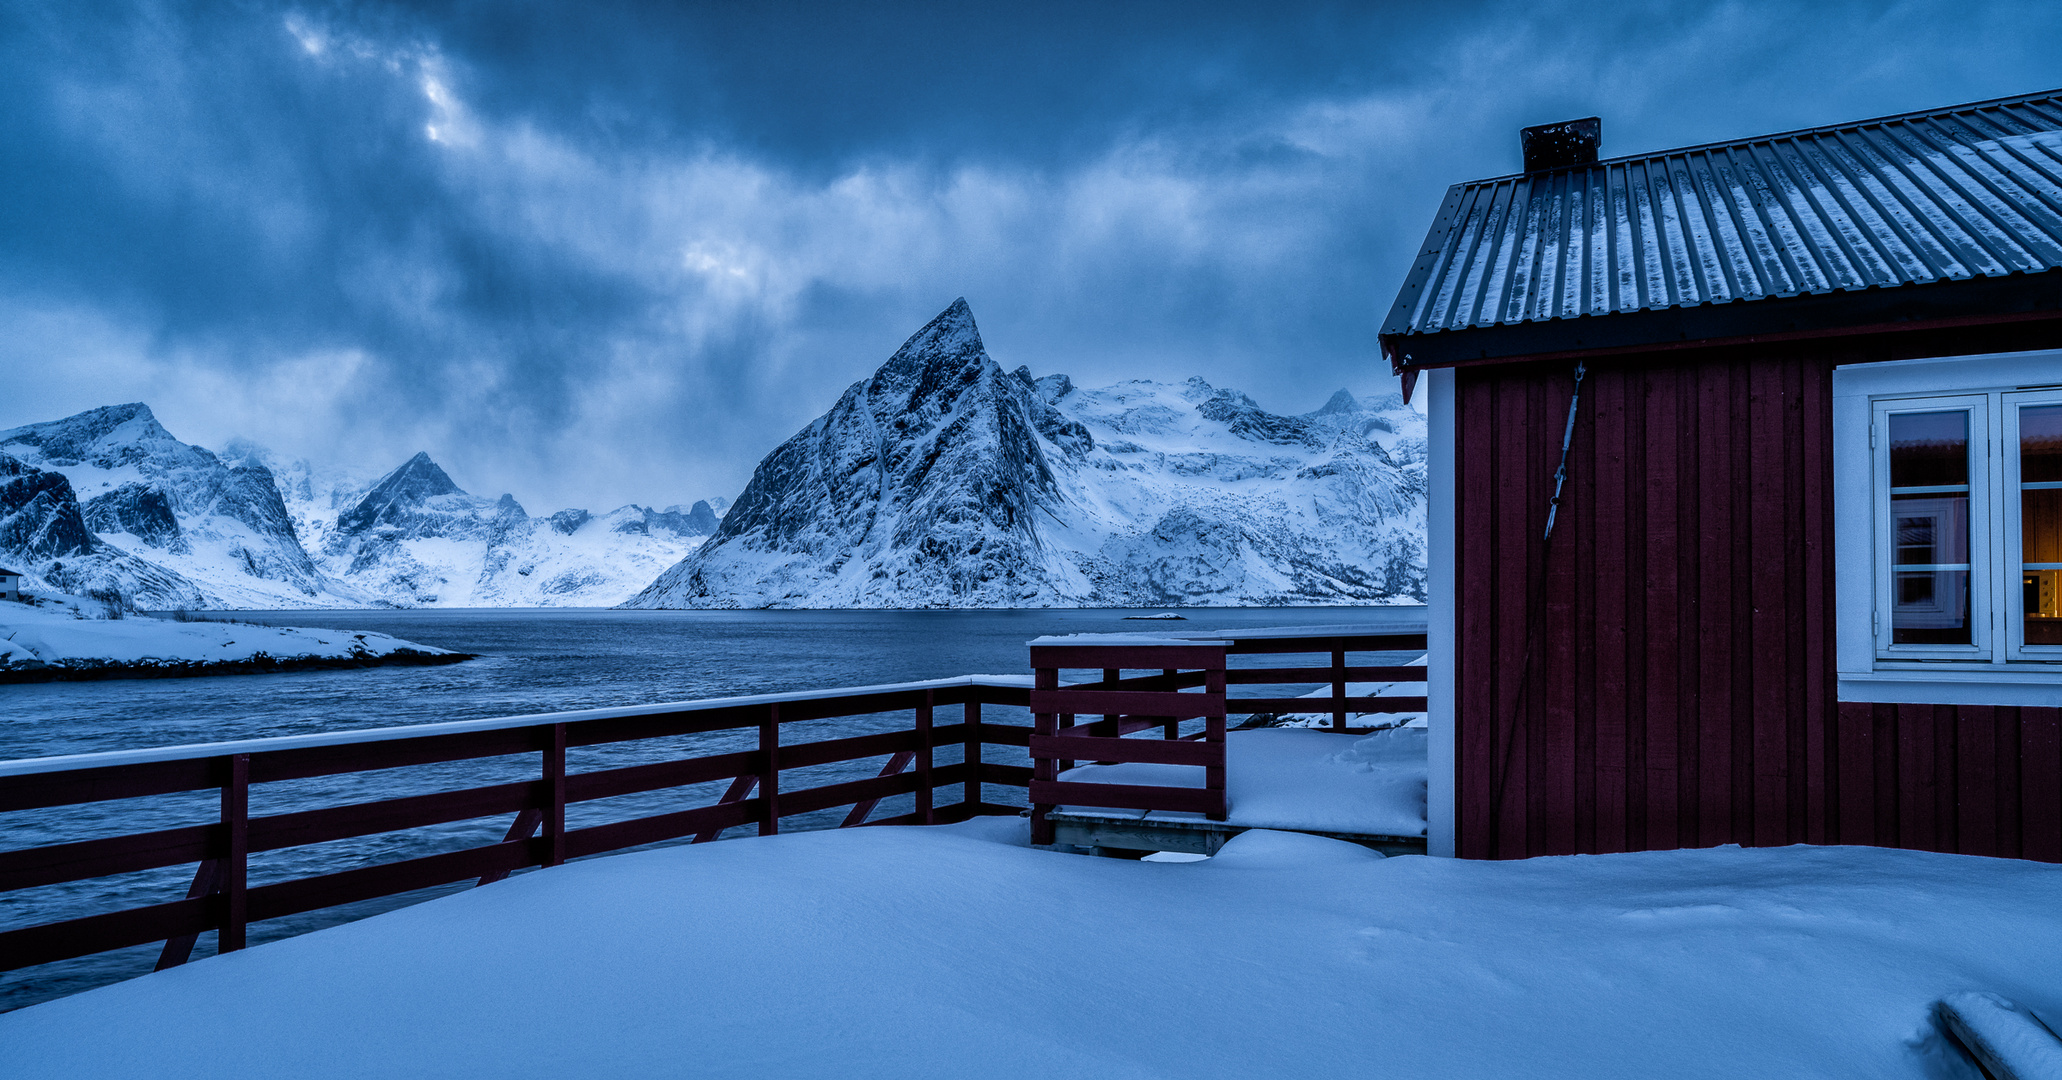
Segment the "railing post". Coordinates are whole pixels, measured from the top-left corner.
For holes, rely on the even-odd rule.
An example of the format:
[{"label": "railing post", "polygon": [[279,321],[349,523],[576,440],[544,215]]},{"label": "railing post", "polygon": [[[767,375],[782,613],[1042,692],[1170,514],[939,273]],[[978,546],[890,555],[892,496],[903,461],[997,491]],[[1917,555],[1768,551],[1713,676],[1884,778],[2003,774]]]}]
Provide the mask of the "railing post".
[{"label": "railing post", "polygon": [[[1031,843],[1048,846],[1054,842],[1054,829],[1046,816],[1055,808],[1054,804],[1033,802],[1031,816]],[[1052,737],[1058,734],[1059,718],[1056,713],[1040,712],[1034,714],[1034,734],[1041,736]],[[1050,758],[1033,756],[1033,781],[1055,781],[1058,776],[1057,762]],[[1050,667],[1034,668],[1034,689],[1047,691],[1059,689],[1059,669]]]},{"label": "railing post", "polygon": [[1343,730],[1346,726],[1346,715],[1344,702],[1346,695],[1345,669],[1346,665],[1346,650],[1342,647],[1331,650],[1333,707],[1332,712],[1332,727],[1336,730]]},{"label": "railing post", "polygon": [[778,803],[779,781],[780,707],[778,703],[768,704],[765,718],[761,723],[759,733],[759,750],[764,762],[759,784],[762,807],[759,829],[760,836],[777,835],[779,814]]},{"label": "railing post", "polygon": [[222,920],[218,936],[218,952],[225,953],[246,948],[247,892],[249,754],[234,754],[227,758],[227,774],[221,796],[221,816],[226,845],[220,868],[223,895]]},{"label": "railing post", "polygon": [[981,774],[984,742],[981,732],[982,702],[971,699],[964,707],[963,716],[965,729],[964,760],[966,772],[963,797],[966,818],[978,816],[982,803],[982,787]]},{"label": "railing post", "polygon": [[[1221,704],[1214,714],[1206,716],[1205,741],[1215,747],[1214,764],[1206,765],[1206,787],[1215,797],[1215,809],[1205,815],[1210,821],[1226,821],[1227,811],[1226,780],[1226,709]],[[1224,660],[1218,659],[1215,666],[1206,670],[1206,691],[1222,701],[1226,691]]]},{"label": "railing post", "polygon": [[545,866],[558,866],[565,862],[566,773],[567,729],[565,723],[557,723],[548,728],[549,742],[543,753],[543,777],[546,789],[546,803],[544,807],[543,830],[546,849],[543,862]]},{"label": "railing post", "polygon": [[[1167,740],[1178,740],[1180,736],[1179,728],[1180,720],[1170,717],[1163,725],[1163,738]],[[1172,668],[1162,668],[1162,674],[1170,684],[1178,673],[1178,669]]]},{"label": "railing post", "polygon": [[919,745],[915,762],[918,786],[915,795],[915,811],[921,824],[932,825],[935,821],[932,781],[932,756],[935,691],[926,689],[922,703],[916,710],[916,727]]}]

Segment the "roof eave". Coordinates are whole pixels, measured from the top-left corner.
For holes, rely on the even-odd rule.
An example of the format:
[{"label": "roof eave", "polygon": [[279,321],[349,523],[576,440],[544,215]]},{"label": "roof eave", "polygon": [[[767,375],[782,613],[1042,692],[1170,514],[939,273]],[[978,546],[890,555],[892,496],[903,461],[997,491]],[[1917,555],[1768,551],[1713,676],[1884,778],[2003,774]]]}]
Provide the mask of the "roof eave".
[{"label": "roof eave", "polygon": [[2015,274],[1671,308],[1654,309],[1423,333],[1382,333],[1378,339],[1394,373],[1466,364],[1522,362],[1553,357],[1676,350],[1763,341],[1833,336],[2050,317],[2062,312],[2062,268],[2034,274]]}]

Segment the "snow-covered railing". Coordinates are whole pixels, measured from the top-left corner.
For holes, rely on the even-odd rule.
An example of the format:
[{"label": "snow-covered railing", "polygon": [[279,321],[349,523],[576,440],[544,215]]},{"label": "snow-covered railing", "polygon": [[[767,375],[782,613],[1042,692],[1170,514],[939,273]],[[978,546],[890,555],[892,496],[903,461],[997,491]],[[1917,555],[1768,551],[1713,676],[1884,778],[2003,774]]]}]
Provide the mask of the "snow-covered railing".
[{"label": "snow-covered railing", "polygon": [[[738,825],[774,834],[782,818],[851,806],[841,825],[945,823],[985,813],[1018,813],[1018,807],[983,802],[982,784],[1026,787],[1030,769],[983,761],[984,745],[1027,746],[1029,729],[983,721],[982,705],[1024,706],[1030,679],[1005,676],[970,676],[952,679],[0,762],[0,814],[217,789],[221,813],[212,822],[0,852],[0,893],[197,863],[185,898],[0,931],[0,970],[12,970],[162,940],[159,969],[185,962],[199,934],[217,930],[222,952],[244,947],[248,924],[468,880],[487,884],[520,869],[684,838],[703,843]],[[541,761],[532,779],[253,817],[249,810],[252,786],[535,753]],[[251,886],[247,880],[251,854],[510,814],[514,820],[500,842]],[[567,750],[743,729],[757,732],[753,748],[579,772],[567,770]],[[568,804],[718,782],[729,785],[716,802],[580,828],[565,825]],[[801,743],[783,742],[784,724],[900,711],[914,715],[909,728]],[[793,790],[782,788],[782,772],[886,756],[879,775]],[[880,799],[913,795],[912,812],[870,821]],[[935,749],[962,746],[962,761],[934,765]],[[958,723],[935,724],[935,709],[959,707]],[[960,800],[940,806],[935,793],[955,788]]]},{"label": "snow-covered railing", "polygon": [[[1329,711],[1331,731],[1363,733],[1371,729],[1348,727],[1348,716],[1425,713],[1425,695],[1349,696],[1350,683],[1423,684],[1427,669],[1421,666],[1348,666],[1349,653],[1423,652],[1428,635],[1348,626],[1194,633],[1087,634],[1039,638],[1031,643],[1033,732],[1030,740],[1033,843],[1050,845],[1057,837],[1049,816],[1062,805],[1197,814],[1212,822],[1226,820],[1226,734],[1228,714]],[[1201,767],[1202,786],[1120,784],[1066,779],[1077,761],[1107,765],[1132,763]],[[1231,668],[1226,659],[1231,654],[1312,654],[1329,654],[1328,666]],[[1231,697],[1229,685],[1273,686],[1314,684],[1330,690],[1315,697]],[[1067,681],[1065,672],[1083,669],[1101,674],[1098,681]],[[1181,724],[1201,719],[1202,729],[1184,736]],[[1160,739],[1125,737],[1150,730]],[[1081,713],[1101,718],[1076,722]],[[1126,678],[1125,671],[1154,672]]]},{"label": "snow-covered railing", "polygon": [[[1327,666],[1170,671],[1155,658],[1142,677],[1124,678],[1125,658],[1054,653],[1096,643],[1085,639],[1041,639],[1038,689],[1094,696],[1086,707],[1050,702],[1036,757],[1038,767],[984,760],[1033,752],[1033,728],[983,719],[982,706],[1031,707],[1034,678],[992,675],[0,762],[0,829],[17,838],[89,835],[108,821],[129,825],[125,833],[0,851],[0,894],[50,887],[72,890],[54,904],[15,904],[32,922],[0,930],[0,972],[160,942],[159,968],[185,962],[201,934],[215,930],[222,952],[244,947],[249,925],[461,882],[492,883],[518,870],[669,841],[705,842],[739,826],[769,835],[800,814],[808,826],[946,823],[1022,807],[984,800],[984,784],[1030,790],[1034,801],[1052,802],[1055,764],[1072,758],[1214,764],[1215,783],[1201,792],[1222,814],[1225,713],[1329,712],[1338,731],[1352,714],[1424,710],[1424,698],[1348,697],[1350,683],[1423,681],[1424,668],[1347,667],[1349,652],[1423,650],[1425,635],[1359,626],[1100,636],[1105,646],[1153,640],[1205,646],[1214,654],[1330,653]],[[846,718],[876,728],[891,713],[907,713],[892,729],[800,742],[782,737],[788,724]],[[499,842],[417,854],[460,823],[495,827],[494,818],[513,818]],[[625,796],[638,816],[569,828],[567,807]],[[1311,698],[1237,698],[1224,693],[1225,684],[1319,684],[1331,692]],[[1139,693],[1169,697],[1198,686],[1212,700],[1195,713],[1128,698]],[[184,898],[149,896],[181,879],[149,876],[186,865],[197,867]],[[213,791],[209,811],[164,810],[164,799]],[[445,786],[453,773],[474,785],[399,796],[409,777]],[[1101,680],[1062,684],[1060,667],[1101,669]],[[250,883],[251,856],[276,852],[261,868],[284,878]],[[879,801],[904,796],[909,812],[875,820]],[[686,755],[659,740],[706,735]],[[351,785],[391,796],[351,802]],[[1182,719],[1204,718],[1206,730],[1182,736]],[[569,769],[568,751],[605,768]],[[1124,739],[1148,727],[1162,729],[1165,739]],[[253,788],[277,811],[253,814]],[[961,710],[955,723],[935,722],[940,707]],[[1071,714],[1092,709],[1103,718],[1076,725]],[[956,747],[960,760],[936,763],[936,751]],[[155,901],[119,908],[123,894]],[[783,784],[797,769],[810,787]],[[509,757],[538,754],[534,769]]]}]

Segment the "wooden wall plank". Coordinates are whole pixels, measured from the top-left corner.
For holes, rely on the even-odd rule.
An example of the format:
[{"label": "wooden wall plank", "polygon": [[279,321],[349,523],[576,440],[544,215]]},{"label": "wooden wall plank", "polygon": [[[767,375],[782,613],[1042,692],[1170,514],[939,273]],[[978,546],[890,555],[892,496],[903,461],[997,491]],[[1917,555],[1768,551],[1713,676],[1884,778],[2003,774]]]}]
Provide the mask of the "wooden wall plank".
[{"label": "wooden wall plank", "polygon": [[1782,378],[1786,366],[1769,360],[1747,365],[1749,426],[1741,439],[1748,451],[1749,527],[1747,531],[1749,656],[1747,673],[1750,707],[1745,723],[1750,740],[1750,761],[1746,773],[1751,799],[1751,826],[1735,837],[1757,845],[1777,846],[1788,842],[1788,734],[1791,716],[1787,698],[1792,674],[1788,661],[1788,614],[1793,605],[1788,589],[1789,507],[1785,489],[1789,472]]},{"label": "wooden wall plank", "polygon": [[1524,448],[1533,435],[1525,384],[1503,385],[1500,379],[1497,396],[1493,483],[1497,495],[1495,532],[1495,639],[1492,667],[1495,702],[1492,774],[1494,818],[1490,823],[1490,848],[1498,856],[1519,856],[1526,853],[1527,778],[1533,759],[1529,735],[1537,726],[1529,723],[1537,699],[1529,699],[1520,680],[1533,603],[1529,583],[1537,571],[1525,510],[1537,494],[1526,483],[1528,458]]},{"label": "wooden wall plank", "polygon": [[1830,365],[1815,357],[1816,362],[1799,366],[1798,422],[1800,459],[1797,512],[1801,523],[1800,578],[1797,632],[1801,634],[1799,679],[1805,743],[1805,843],[1837,843],[1843,806],[1841,793],[1845,770],[1840,737],[1846,727],[1837,719],[1833,657],[1835,596],[1831,563],[1832,521]]},{"label": "wooden wall plank", "polygon": [[1980,706],[1959,707],[1955,725],[1957,745],[1954,791],[1956,799],[1956,835],[1953,850],[1970,855],[1995,856],[1999,854],[1997,762],[1997,727],[1994,708]]},{"label": "wooden wall plank", "polygon": [[1694,846],[1712,846],[1733,840],[1732,819],[1734,636],[1730,609],[1734,595],[1733,548],[1735,537],[1729,505],[1733,491],[1732,448],[1730,444],[1731,372],[1727,365],[1704,365],[1698,369],[1699,429],[1698,461],[1701,504],[1696,542],[1701,560],[1694,601],[1697,613],[1699,707],[1697,715],[1697,821]]},{"label": "wooden wall plank", "polygon": [[2019,709],[2021,749],[2020,771],[2021,809],[2019,825],[2023,857],[2051,862],[2062,862],[2062,708],[2029,708]]},{"label": "wooden wall plank", "polygon": [[1895,706],[1898,752],[1896,786],[1899,796],[1897,828],[1898,845],[1924,850],[1939,850],[1939,843],[1936,798],[1936,731],[1932,705],[1907,704]]},{"label": "wooden wall plank", "polygon": [[[1537,782],[1529,791],[1538,826],[1533,844],[1542,850],[1581,851],[1575,821],[1582,811],[1576,779],[1579,735],[1575,715],[1575,693],[1586,666],[1577,655],[1576,569],[1584,548],[1580,514],[1572,504],[1578,485],[1564,485],[1563,501],[1551,542],[1542,541],[1540,558],[1546,576],[1543,621],[1536,643],[1535,680],[1541,715]],[[1553,475],[1560,466],[1561,434],[1567,430],[1567,417],[1574,385],[1572,371],[1543,379],[1533,408],[1549,418],[1557,418],[1551,439],[1538,443],[1540,472],[1551,497]],[[1580,464],[1583,448],[1570,444],[1569,464]],[[1579,437],[1588,427],[1578,408],[1576,433]]]},{"label": "wooden wall plank", "polygon": [[1684,702],[1682,691],[1689,678],[1681,661],[1684,651],[1683,631],[1689,606],[1683,600],[1682,558],[1691,534],[1682,527],[1688,501],[1683,494],[1684,464],[1683,443],[1691,436],[1685,422],[1679,373],[1669,368],[1644,372],[1642,413],[1647,437],[1643,560],[1645,564],[1644,587],[1646,695],[1646,828],[1642,848],[1665,850],[1681,846]]},{"label": "wooden wall plank", "polygon": [[1495,499],[1479,493],[1495,491],[1493,425],[1484,421],[1494,415],[1493,381],[1460,377],[1456,382],[1456,415],[1471,419],[1456,428],[1455,541],[1457,549],[1455,655],[1456,731],[1456,848],[1462,857],[1488,858],[1500,707],[1497,699],[1493,646],[1496,611],[1481,599],[1495,597]]},{"label": "wooden wall plank", "polygon": [[1628,851],[1628,754],[1634,717],[1628,708],[1628,549],[1631,545],[1626,526],[1626,430],[1628,370],[1619,366],[1593,368],[1591,378],[1596,382],[1592,450],[1580,507],[1584,509],[1593,586],[1585,626],[1593,661],[1587,697],[1580,706],[1588,717],[1595,785],[1595,825],[1589,851],[1606,852]]},{"label": "wooden wall plank", "polygon": [[1844,844],[1875,844],[1881,842],[1878,838],[1874,797],[1875,783],[1874,708],[1866,703],[1843,703],[1838,706],[1836,718],[1839,755],[1837,765],[1840,799],[1834,806],[1837,816],[1827,832],[1826,842]]}]

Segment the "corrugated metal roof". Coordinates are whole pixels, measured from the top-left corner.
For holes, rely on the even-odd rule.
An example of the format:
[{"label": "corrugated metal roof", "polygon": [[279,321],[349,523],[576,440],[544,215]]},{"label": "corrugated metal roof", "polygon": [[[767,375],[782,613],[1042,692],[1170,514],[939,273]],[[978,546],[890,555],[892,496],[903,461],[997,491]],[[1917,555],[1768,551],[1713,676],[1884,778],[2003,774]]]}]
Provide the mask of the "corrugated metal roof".
[{"label": "corrugated metal roof", "polygon": [[1428,335],[1491,326],[2046,271],[2062,267],[2062,90],[1469,183],[1453,187],[1383,331],[1385,347],[1395,355],[1400,335]]}]

